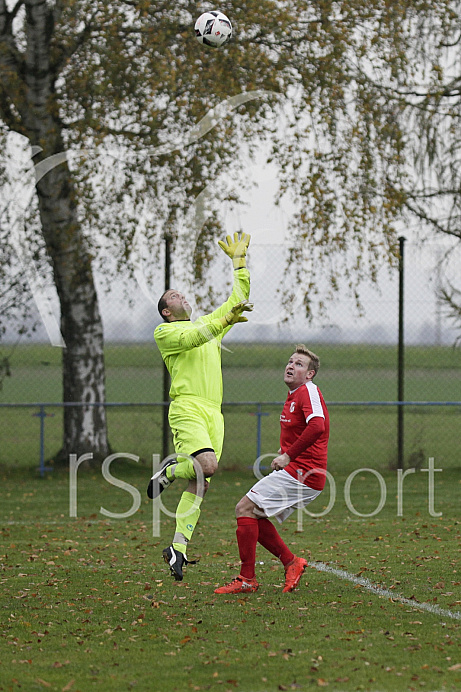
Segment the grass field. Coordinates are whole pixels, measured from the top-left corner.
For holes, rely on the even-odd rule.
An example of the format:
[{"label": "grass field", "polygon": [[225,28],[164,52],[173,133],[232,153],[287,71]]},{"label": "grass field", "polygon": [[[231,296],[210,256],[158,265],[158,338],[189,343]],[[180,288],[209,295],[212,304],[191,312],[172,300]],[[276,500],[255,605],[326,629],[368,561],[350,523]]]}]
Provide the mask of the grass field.
[{"label": "grass field", "polygon": [[[252,595],[231,597],[214,595],[213,589],[238,573],[233,506],[254,481],[250,472],[220,471],[212,483],[188,557],[201,556],[198,565],[188,567],[184,582],[174,582],[161,558],[161,549],[171,541],[174,520],[161,514],[160,536],[152,536],[152,504],[143,498],[148,471],[118,461],[111,472],[142,492],[142,506],[129,519],[108,519],[99,511],[128,512],[133,500],[128,493],[110,485],[96,472],[79,473],[77,518],[70,518],[68,476],[61,470],[38,482],[32,471],[14,471],[2,477],[2,613],[0,629],[0,689],[83,691],[238,690],[249,692],[327,688],[332,691],[461,690],[460,474],[454,469],[435,476],[434,515],[429,514],[428,473],[417,472],[404,480],[403,516],[397,516],[395,473],[383,473],[388,498],[381,512],[370,518],[360,518],[346,507],[343,492],[349,468],[334,471],[338,497],[331,511],[324,518],[289,518],[280,531],[295,552],[308,558],[310,565],[297,592],[282,595],[283,569],[262,547],[257,554],[260,589]],[[380,499],[379,484],[369,472],[356,475],[350,497],[356,512],[372,514]],[[179,481],[164,496],[165,507],[173,511],[181,489]],[[330,499],[321,495],[310,508],[320,514]]]},{"label": "grass field", "polygon": [[[397,393],[396,347],[313,344],[323,361],[317,380],[328,402],[357,401],[394,401]],[[282,378],[283,369],[292,345],[256,344],[227,344],[229,350],[223,350],[224,402],[281,402],[286,393]],[[397,414],[394,408],[353,408],[331,407],[332,422],[331,458],[354,457],[384,468],[395,463]],[[108,345],[106,351],[107,381],[107,400],[113,402],[150,402],[157,404],[162,400],[162,363],[155,345]],[[61,402],[61,381],[60,350],[47,345],[18,346],[11,355],[11,376],[4,379],[0,402]],[[461,407],[441,408],[408,408],[405,413],[405,455],[414,464],[433,455],[441,465],[461,465],[461,453],[459,447]],[[449,348],[409,347],[406,353],[406,374],[405,393],[407,400],[428,401],[457,401],[461,399],[461,350]],[[115,450],[136,454],[147,464],[152,454],[161,452],[162,426],[162,409],[157,405],[150,408],[111,408],[108,412],[110,442]],[[29,466],[38,463],[40,424],[36,408],[10,409],[0,408],[0,462],[8,466]],[[246,467],[256,455],[257,427],[256,406],[224,406],[227,434],[222,464],[227,468]],[[261,418],[261,451],[266,454],[278,448],[278,418],[280,405],[265,405],[261,410],[268,415]],[[45,424],[45,457],[50,460],[61,446],[62,410],[48,406]]]},{"label": "grass field", "polygon": [[[417,469],[405,477],[400,491],[395,470],[396,418],[395,408],[331,406],[329,469],[334,482],[309,509],[323,517],[293,516],[281,527],[283,537],[310,565],[298,591],[282,595],[283,569],[262,547],[257,554],[260,590],[245,597],[216,596],[213,589],[236,575],[239,569],[235,536],[234,505],[254,482],[251,467],[256,455],[256,407],[225,405],[226,437],[222,461],[203,506],[200,523],[189,549],[189,558],[200,557],[198,565],[188,567],[184,582],[174,583],[161,557],[161,550],[172,541],[173,519],[161,513],[160,531],[153,535],[152,504],[144,497],[152,453],[161,452],[161,406],[108,409],[110,440],[115,450],[140,456],[139,464],[117,459],[110,471],[142,494],[140,508],[128,518],[110,518],[102,512],[130,513],[133,495],[109,483],[96,471],[78,471],[77,517],[70,517],[68,473],[58,468],[41,479],[37,474],[39,421],[35,409],[0,409],[1,547],[0,690],[55,690],[70,692],[140,690],[144,692],[202,690],[257,692],[327,688],[330,692],[459,691],[461,687],[461,586],[460,533],[461,467],[459,407],[408,408],[405,413],[406,464]],[[323,365],[318,382],[328,401],[395,400],[395,349],[318,346]],[[288,347],[238,345],[223,354],[225,400],[280,401],[286,394],[281,377]],[[161,365],[153,346],[107,348],[108,399],[114,401],[160,401]],[[59,350],[35,346],[16,350],[2,392],[2,401],[60,401]],[[407,349],[407,398],[414,400],[460,400],[460,352],[448,349]],[[261,422],[261,453],[276,452],[280,405],[266,405]],[[47,458],[61,445],[61,409],[48,407],[45,444]],[[172,513],[183,487],[178,481],[164,495],[165,507]],[[427,473],[429,456],[442,471]],[[350,498],[344,494],[351,477]]]},{"label": "grass field", "polygon": [[[397,393],[397,348],[389,346],[342,345],[311,344],[321,358],[321,368],[316,380],[328,401],[376,401],[395,400]],[[285,398],[285,386],[282,379],[283,369],[294,344],[228,344],[223,352],[224,401],[279,401]],[[133,344],[129,345],[107,345],[105,354],[108,401],[137,403],[161,401],[162,395],[162,365],[160,355],[154,344]],[[61,350],[44,344],[16,347],[10,356],[11,376],[4,379],[0,402],[58,402],[62,400],[61,383]],[[459,400],[461,389],[461,350],[448,347],[407,347],[405,356],[406,372],[405,395],[408,400]]]},{"label": "grass field", "polygon": [[[380,470],[396,466],[397,415],[394,407],[353,407],[331,406],[330,466],[341,468],[343,464],[355,463],[361,466],[371,466]],[[405,411],[405,465],[417,466],[434,456],[437,465],[446,468],[461,468],[461,449],[459,443],[461,424],[459,407],[435,407],[423,408],[411,407]],[[108,409],[108,421],[111,445],[115,452],[133,454],[140,457],[140,465],[150,464],[153,453],[162,454],[162,419],[161,407],[135,407]],[[0,409],[0,464],[6,469],[38,467],[40,451],[40,424],[36,408]],[[257,455],[257,427],[256,406],[224,406],[226,432],[221,467],[227,469],[244,469],[251,466]],[[275,453],[278,448],[280,405],[262,406],[261,431],[260,453],[264,454]],[[48,407],[45,422],[45,458],[49,461],[60,447],[62,437],[62,409]]]}]

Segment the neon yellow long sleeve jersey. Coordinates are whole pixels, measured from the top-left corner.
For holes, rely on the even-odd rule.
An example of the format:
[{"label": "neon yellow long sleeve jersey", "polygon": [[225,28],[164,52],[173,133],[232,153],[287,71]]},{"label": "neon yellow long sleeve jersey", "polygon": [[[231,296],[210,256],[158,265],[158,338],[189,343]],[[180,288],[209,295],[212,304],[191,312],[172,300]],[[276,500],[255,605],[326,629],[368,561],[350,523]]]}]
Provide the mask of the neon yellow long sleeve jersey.
[{"label": "neon yellow long sleeve jersey", "polygon": [[221,363],[221,340],[231,328],[230,326],[224,328],[219,321],[236,303],[249,298],[250,286],[250,275],[246,268],[234,270],[234,281],[232,293],[226,302],[210,314],[199,317],[195,322],[186,320],[160,324],[155,330],[154,337],[171,377],[170,396],[173,400],[179,396],[195,396],[207,400],[215,405],[221,406],[223,393]]}]

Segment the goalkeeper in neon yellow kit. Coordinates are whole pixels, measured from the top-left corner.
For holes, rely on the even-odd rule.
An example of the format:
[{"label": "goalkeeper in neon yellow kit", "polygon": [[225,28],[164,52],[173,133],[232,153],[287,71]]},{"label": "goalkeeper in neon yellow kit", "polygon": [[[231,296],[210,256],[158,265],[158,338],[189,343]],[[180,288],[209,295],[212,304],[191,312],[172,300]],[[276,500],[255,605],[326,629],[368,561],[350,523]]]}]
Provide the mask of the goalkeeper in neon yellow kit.
[{"label": "goalkeeper in neon yellow kit", "polygon": [[188,479],[188,485],[180,500],[176,512],[176,530],[172,544],[163,550],[163,556],[176,580],[181,581],[183,577],[183,568],[188,564],[186,549],[199,518],[201,502],[208,485],[208,480],[216,471],[222,450],[224,431],[224,423],[221,411],[222,395],[221,340],[234,324],[248,321],[242,312],[252,310],[253,306],[249,302],[250,279],[245,257],[250,240],[250,235],[235,233],[233,239],[229,236],[218,243],[222,250],[232,259],[234,270],[233,290],[227,301],[212,313],[199,318],[194,322],[190,322],[191,308],[185,297],[174,289],[167,290],[159,300],[158,308],[164,322],[155,329],[154,337],[171,377],[169,423],[172,430],[175,452],[174,459],[168,458],[152,478],[147,491],[149,498],[154,499],[177,478]]}]

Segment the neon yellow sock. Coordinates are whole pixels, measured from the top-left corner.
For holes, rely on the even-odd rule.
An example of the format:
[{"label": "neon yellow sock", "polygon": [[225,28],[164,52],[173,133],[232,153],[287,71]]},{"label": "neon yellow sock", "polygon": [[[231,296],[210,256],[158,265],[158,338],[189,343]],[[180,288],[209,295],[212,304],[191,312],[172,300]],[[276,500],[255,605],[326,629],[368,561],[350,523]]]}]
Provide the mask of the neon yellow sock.
[{"label": "neon yellow sock", "polygon": [[185,545],[181,543],[173,542],[173,548],[174,548],[179,552],[181,552],[184,556],[186,553],[186,545]]},{"label": "neon yellow sock", "polygon": [[196,474],[194,469],[193,462],[189,459],[184,459],[184,460],[170,466],[166,470],[166,475],[169,480],[171,480],[173,476],[175,478],[180,478],[188,480],[196,479]]},{"label": "neon yellow sock", "polygon": [[201,513],[200,506],[204,499],[186,491],[184,491],[178,504],[176,512],[176,532],[174,538],[173,547],[184,554],[186,550],[187,545],[191,538]]}]

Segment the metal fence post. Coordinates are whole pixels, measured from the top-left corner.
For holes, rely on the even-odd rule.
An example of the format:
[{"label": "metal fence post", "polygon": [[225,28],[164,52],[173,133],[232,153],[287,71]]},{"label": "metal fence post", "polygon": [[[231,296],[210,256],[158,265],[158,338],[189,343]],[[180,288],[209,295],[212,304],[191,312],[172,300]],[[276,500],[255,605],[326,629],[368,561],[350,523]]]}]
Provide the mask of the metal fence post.
[{"label": "metal fence post", "polygon": [[45,419],[48,415],[52,416],[54,414],[47,414],[45,410],[45,406],[42,404],[39,405],[39,412],[31,415],[40,418],[40,438],[39,449],[40,447],[39,456],[40,454],[39,466],[40,476],[43,478],[46,471],[53,471],[52,467],[46,467],[45,464],[44,441],[45,441]]},{"label": "metal fence post", "polygon": [[256,453],[257,460],[261,455],[261,420],[262,416],[267,416],[270,414],[261,410],[262,404],[257,402],[257,410],[255,413],[251,412],[250,415],[257,417],[257,430]]},{"label": "metal fence post", "polygon": [[[163,402],[164,400],[163,411],[162,438],[162,446],[163,460],[169,455],[169,437],[168,406],[170,383],[170,375],[165,364],[163,364]],[[170,288],[171,274],[171,236],[167,233],[164,237],[165,245],[165,256],[164,279],[164,291],[166,291]]]},{"label": "metal fence post", "polygon": [[399,239],[399,303],[398,326],[398,390],[397,399],[399,403],[397,409],[398,417],[397,450],[397,466],[400,470],[404,468],[404,406],[402,402],[404,401],[404,378],[405,374],[404,353],[404,245],[406,238],[402,236]]}]

